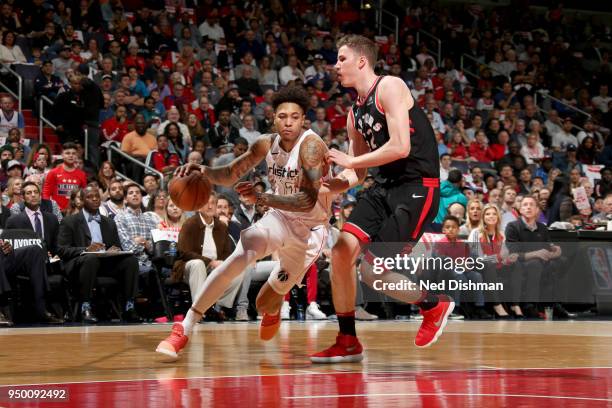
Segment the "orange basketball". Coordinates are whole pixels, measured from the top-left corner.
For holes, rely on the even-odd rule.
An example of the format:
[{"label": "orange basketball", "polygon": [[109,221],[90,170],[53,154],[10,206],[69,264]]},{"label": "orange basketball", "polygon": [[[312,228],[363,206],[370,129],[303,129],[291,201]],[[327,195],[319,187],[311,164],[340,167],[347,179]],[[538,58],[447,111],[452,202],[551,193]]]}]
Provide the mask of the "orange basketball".
[{"label": "orange basketball", "polygon": [[194,172],[187,176],[173,179],[169,185],[169,193],[172,200],[178,207],[185,211],[194,211],[199,210],[202,206],[206,204],[209,198],[212,187],[209,180],[199,172]]}]

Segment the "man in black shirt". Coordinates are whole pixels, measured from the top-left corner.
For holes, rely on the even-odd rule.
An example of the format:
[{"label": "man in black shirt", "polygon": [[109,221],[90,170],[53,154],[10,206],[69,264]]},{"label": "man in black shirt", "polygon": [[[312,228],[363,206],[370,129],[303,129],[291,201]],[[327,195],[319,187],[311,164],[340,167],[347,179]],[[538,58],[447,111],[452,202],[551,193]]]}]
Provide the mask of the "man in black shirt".
[{"label": "man in black shirt", "polygon": [[[543,297],[549,300],[554,296],[558,299],[558,294],[553,292],[553,282],[563,280],[560,270],[556,267],[561,254],[561,248],[552,243],[547,227],[543,224],[536,221],[540,211],[535,196],[526,195],[521,202],[519,219],[508,224],[505,231],[507,246],[510,252],[518,254],[518,260],[515,266],[514,277],[511,281],[511,285],[517,285],[516,294],[529,302],[533,302]],[[517,304],[511,307],[516,316],[522,317],[523,313],[528,317],[539,317],[537,308],[532,303],[527,303],[522,310]],[[554,303],[554,316],[567,318],[570,314],[558,303]],[[524,288],[524,293],[520,292],[521,287]]]}]

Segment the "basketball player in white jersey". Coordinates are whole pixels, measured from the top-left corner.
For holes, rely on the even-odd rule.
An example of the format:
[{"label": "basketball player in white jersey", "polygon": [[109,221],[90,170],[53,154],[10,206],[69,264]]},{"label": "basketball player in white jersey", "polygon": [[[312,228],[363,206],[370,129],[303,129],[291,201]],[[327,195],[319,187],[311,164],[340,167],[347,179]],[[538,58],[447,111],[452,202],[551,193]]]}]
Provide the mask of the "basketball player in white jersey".
[{"label": "basketball player in white jersey", "polygon": [[236,187],[237,191],[251,200],[271,207],[262,219],[243,231],[235,250],[221,265],[214,269],[194,301],[183,322],[173,324],[171,335],[158,345],[157,352],[176,359],[180,350],[184,348],[194,326],[230,285],[232,281],[258,260],[273,253],[278,253],[280,262],[260,291],[257,298],[257,308],[263,315],[259,337],[267,341],[274,336],[280,324],[280,310],[284,296],[295,284],[299,284],[310,266],[318,257],[326,238],[332,195],[357,185],[359,181],[355,170],[347,170],[331,180],[326,159],[327,147],[320,137],[310,130],[302,130],[308,103],[308,94],[300,87],[287,87],[276,93],[273,103],[275,110],[275,124],[278,134],[266,134],[257,139],[246,153],[228,165],[214,168],[189,164],[177,170],[177,176],[183,176],[193,171],[201,171],[213,184],[231,186],[258,164],[261,160],[266,159],[273,193],[255,193],[250,183],[239,183]]}]

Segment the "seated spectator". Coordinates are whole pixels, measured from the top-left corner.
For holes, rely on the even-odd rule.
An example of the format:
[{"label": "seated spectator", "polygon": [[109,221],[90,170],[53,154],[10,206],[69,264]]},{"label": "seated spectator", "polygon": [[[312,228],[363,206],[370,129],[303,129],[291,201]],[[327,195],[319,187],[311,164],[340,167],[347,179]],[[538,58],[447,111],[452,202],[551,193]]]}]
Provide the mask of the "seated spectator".
[{"label": "seated spectator", "polygon": [[[29,278],[29,281],[32,288],[34,300],[34,307],[38,322],[50,324],[63,324],[64,320],[55,316],[46,310],[45,294],[47,283],[47,273],[46,269],[47,255],[41,248],[35,245],[25,246],[14,249],[9,241],[0,239],[0,327],[5,326],[12,326],[13,322],[1,312],[8,306],[8,295],[12,290],[8,278],[16,276],[20,272],[25,272]],[[5,227],[0,223],[0,228]]]},{"label": "seated spectator", "polygon": [[547,215],[548,225],[558,221],[567,221],[573,215],[578,214],[572,199],[569,180],[563,176],[557,176],[553,182],[553,188],[550,194],[550,197],[548,201],[548,208]]},{"label": "seated spectator", "polygon": [[190,135],[193,141],[200,139],[207,140],[207,131],[202,125],[195,113],[189,113],[187,120],[187,124]]},{"label": "seated spectator", "polygon": [[165,218],[166,214],[166,209],[167,203],[169,199],[168,193],[162,190],[158,190],[152,194],[146,207],[146,211],[144,215],[148,216],[154,219],[157,225]]},{"label": "seated spectator", "polygon": [[463,236],[467,236],[475,229],[479,227],[481,220],[482,216],[483,206],[482,202],[478,198],[473,198],[468,201],[467,208],[467,215],[466,222],[461,226],[459,230],[459,234]]},{"label": "seated spectator", "polygon": [[71,191],[68,207],[64,210],[66,216],[75,214],[81,211],[83,206],[83,190],[79,188]]},{"label": "seated spectator", "polygon": [[440,201],[438,213],[433,223],[441,223],[448,212],[448,208],[452,203],[458,202],[464,206],[467,205],[467,198],[461,193],[461,189],[463,186],[464,180],[461,171],[454,169],[449,172],[447,180],[441,183],[440,192]]},{"label": "seated spectator", "polygon": [[[152,153],[151,162],[152,166],[157,170],[165,174],[170,174],[181,164],[181,160],[177,153],[171,153],[169,150],[169,144],[168,137],[163,134],[157,136],[157,149]],[[166,128],[170,130],[170,127]]]},{"label": "seated spectator", "polygon": [[152,270],[152,266],[150,254],[152,254],[153,248],[151,230],[157,229],[158,219],[149,213],[143,213],[142,208],[142,193],[139,186],[133,183],[126,185],[124,189],[125,195],[126,210],[116,216],[114,220],[117,226],[122,249],[125,251],[132,251],[138,259],[139,270],[141,274],[146,274]]},{"label": "seated spectator", "polygon": [[532,177],[532,173],[529,168],[525,168],[521,170],[519,177],[519,193],[524,195],[531,194],[533,189]]},{"label": "seated spectator", "polygon": [[[217,267],[231,254],[233,245],[226,226],[216,218],[217,196],[213,191],[208,202],[200,209],[198,213],[186,221],[179,235],[178,248],[179,257],[173,266],[172,277],[173,281],[183,281],[189,284],[191,294],[194,299],[202,288],[208,273]],[[226,291],[224,297],[220,299],[218,303],[228,303],[226,297],[231,297],[230,308],[235,294],[235,288],[231,287]]]},{"label": "seated spectator", "polygon": [[459,131],[455,130],[452,135],[451,139],[447,146],[449,150],[450,155],[453,160],[464,161],[468,160],[469,156],[468,150],[465,145],[462,135]]},{"label": "seated spectator", "polygon": [[123,300],[125,304],[123,315],[123,320],[127,322],[140,322],[141,320],[134,310],[134,302],[138,289],[138,263],[134,255],[124,255],[108,257],[99,257],[94,254],[82,254],[86,252],[117,252],[121,250],[121,244],[116,225],[113,220],[100,214],[99,209],[101,202],[99,189],[88,186],[84,191],[83,210],[66,217],[60,226],[58,239],[59,253],[66,271],[71,280],[79,285],[80,320],[85,323],[96,323],[97,319],[93,311],[91,302],[97,276],[111,276],[117,279],[123,290]]},{"label": "seated spectator", "polygon": [[14,32],[9,31],[4,33],[0,47],[0,63],[9,65],[19,63],[26,63],[27,61],[25,56],[19,45],[16,45],[15,40],[16,40],[16,36]]},{"label": "seated spectator", "polygon": [[520,154],[526,159],[528,164],[539,163],[544,157],[545,153],[544,148],[540,142],[539,142],[537,134],[533,133],[529,133],[526,144],[523,145],[520,150]]},{"label": "seated spectator", "polygon": [[583,137],[582,141],[578,147],[576,154],[576,157],[579,162],[583,164],[595,164],[597,152],[593,137],[588,136],[584,138]]},{"label": "seated spectator", "polygon": [[63,163],[51,170],[45,178],[42,193],[43,199],[52,199],[57,202],[61,210],[65,210],[68,206],[70,195],[73,190],[86,187],[87,183],[87,178],[85,173],[76,167],[77,153],[77,146],[73,143],[65,143],[62,147],[62,155]]},{"label": "seated spectator", "polygon": [[123,186],[121,180],[117,179],[114,179],[109,182],[108,186],[108,199],[102,203],[99,209],[101,214],[114,220],[114,218],[125,210],[124,199],[124,193]]},{"label": "seated spectator", "polygon": [[134,120],[134,130],[125,135],[121,143],[121,147],[122,151],[137,159],[144,161],[149,152],[155,148],[157,144],[154,134],[147,131],[147,122],[142,114],[137,114]]},{"label": "seated spectator", "polygon": [[180,231],[183,225],[188,219],[183,210],[178,207],[171,199],[167,200],[165,216],[161,221],[158,226],[161,229],[171,229]]},{"label": "seated spectator", "polygon": [[518,211],[514,207],[517,195],[516,191],[512,186],[506,185],[503,189],[501,210],[501,214],[502,230],[511,222],[516,220],[519,216]]},{"label": "seated spectator", "polygon": [[254,66],[246,65],[242,70],[242,76],[237,79],[235,83],[239,88],[239,93],[241,97],[246,98],[254,98],[262,95],[263,93],[258,81],[256,73],[254,73]]},{"label": "seated spectator", "polygon": [[22,187],[24,180],[20,177],[11,177],[8,181],[7,186],[6,193],[2,195],[2,204],[10,209],[14,206],[19,206],[23,201]]},{"label": "seated spectator", "polygon": [[15,102],[12,96],[6,94],[0,98],[0,137],[8,137],[10,129],[16,128],[20,130],[20,134],[24,134],[25,126],[23,115],[14,109]]},{"label": "seated spectator", "polygon": [[255,125],[256,125],[254,116],[251,113],[243,118],[243,127],[239,129],[240,136],[248,141],[249,145],[252,145],[261,135],[261,133],[255,129]]},{"label": "seated spectator", "polygon": [[190,150],[191,139],[189,144],[186,143],[185,137],[181,132],[180,127],[175,123],[169,123],[166,127],[162,135],[165,136],[168,143],[168,148],[170,152],[176,154],[179,158],[181,163],[185,162]]},{"label": "seated spectator", "polygon": [[470,144],[469,149],[469,156],[479,162],[483,162],[487,163],[492,161],[491,152],[488,144],[488,140],[484,131],[480,129],[476,134],[475,140]]},{"label": "seated spectator", "polygon": [[483,181],[483,172],[481,168],[475,165],[470,171],[472,177],[471,181],[466,184],[471,188],[477,193],[481,193],[485,194],[488,190],[487,184]]},{"label": "seated spectator", "polygon": [[[482,210],[481,220],[479,226],[471,231],[467,240],[470,243],[472,256],[479,257],[487,257],[495,256],[496,260],[493,262],[489,261],[485,263],[485,268],[483,272],[484,281],[488,283],[502,282],[502,268],[504,264],[515,262],[518,256],[515,254],[509,255],[507,249],[504,244],[505,238],[501,230],[501,217],[498,206],[491,204],[486,204]],[[496,319],[510,319],[509,315],[501,303],[498,292],[494,291],[489,293],[490,300],[493,304]],[[511,305],[516,316],[522,316],[522,312],[517,302]]]},{"label": "seated spectator", "polygon": [[[532,303],[543,297],[549,299],[553,297],[554,281],[564,280],[562,270],[554,267],[552,262],[561,256],[561,247],[552,244],[548,230],[545,225],[536,221],[539,211],[536,199],[531,196],[525,196],[521,203],[520,212],[521,217],[517,220],[512,222],[506,227],[505,234],[509,251],[513,254],[518,254],[517,262],[512,273],[514,277],[511,281],[523,288],[521,296],[529,302],[520,308],[526,317],[539,318],[539,308]],[[569,314],[559,303],[555,303],[553,308],[555,317],[569,318]],[[529,243],[529,248],[521,247],[520,243]]]},{"label": "seated spectator", "polygon": [[58,95],[59,91],[63,88],[64,84],[58,76],[54,75],[53,64],[50,60],[47,60],[42,63],[40,72],[34,81],[34,86],[35,96],[39,98],[43,95],[52,100]]},{"label": "seated spectator", "polygon": [[326,119],[326,111],[324,107],[319,107],[316,111],[316,121],[312,122],[311,129],[321,137],[325,142],[330,141],[332,136],[331,125]]},{"label": "seated spectator", "polygon": [[[61,222],[63,216],[58,204],[54,200],[50,199],[41,199],[41,211],[49,213],[54,215],[58,222]],[[31,175],[26,178],[24,182],[32,182],[36,184],[42,192],[42,178],[38,175]],[[18,214],[24,211],[25,207],[25,203],[23,202],[18,205],[12,206],[10,210],[10,214]]]},{"label": "seated spectator", "polygon": [[191,144],[191,139],[187,125],[181,122],[181,115],[178,108],[175,106],[171,106],[167,111],[167,120],[161,123],[157,128],[157,134],[163,134],[167,126],[172,123],[178,126],[182,135],[184,139],[184,143],[190,146]]},{"label": "seated spectator", "polygon": [[[436,242],[433,255],[448,258],[468,258],[470,255],[469,246],[458,238],[460,226],[460,221],[455,217],[451,215],[447,215],[442,222],[442,232],[444,236]],[[479,319],[488,319],[492,317],[484,309],[484,294],[482,290],[477,290],[473,291],[474,303],[476,307],[473,313],[468,312],[465,302],[465,298],[468,292],[457,290],[453,292],[452,296],[456,304],[460,305],[463,299],[463,313],[468,317],[473,317]],[[464,272],[450,271],[443,272],[444,279],[451,279],[466,282],[483,283],[483,277],[478,271],[466,269]]]},{"label": "seated spectator", "polygon": [[286,86],[290,82],[295,82],[302,84],[306,81],[303,71],[299,68],[300,62],[295,55],[293,55],[288,57],[288,61],[286,66],[282,67],[279,73],[279,78],[281,86]]},{"label": "seated spectator", "polygon": [[577,146],[578,142],[577,138],[571,132],[573,125],[572,119],[568,117],[563,120],[563,124],[561,129],[552,135],[551,147],[555,151],[566,151],[568,146],[571,145]]},{"label": "seated spectator", "polygon": [[597,223],[604,222],[608,222],[612,220],[612,193],[608,193],[605,197],[603,201],[603,207],[601,212],[592,217],[592,221]]},{"label": "seated spectator", "polygon": [[118,106],[115,112],[114,116],[104,121],[101,126],[102,134],[106,142],[116,142],[121,143],[124,137],[129,131],[128,127],[129,123],[127,115],[127,108],[124,106]]},{"label": "seated spectator", "polygon": [[230,111],[226,110],[220,110],[217,123],[212,127],[209,133],[209,137],[212,147],[217,148],[231,143],[235,143],[236,139],[240,137],[238,129],[230,123]]}]

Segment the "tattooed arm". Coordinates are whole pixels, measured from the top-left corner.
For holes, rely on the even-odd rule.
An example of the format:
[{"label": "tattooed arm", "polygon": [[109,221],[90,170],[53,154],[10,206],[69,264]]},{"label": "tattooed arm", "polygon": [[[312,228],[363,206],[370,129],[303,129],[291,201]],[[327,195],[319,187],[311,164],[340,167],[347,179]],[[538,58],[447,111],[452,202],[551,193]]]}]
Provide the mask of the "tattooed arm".
[{"label": "tattooed arm", "polygon": [[213,185],[232,186],[264,159],[271,146],[274,134],[264,134],[255,141],[244,154],[235,159],[230,163],[226,165],[215,167],[211,167],[203,165],[191,164],[184,165],[176,170],[175,176],[182,177],[194,171],[199,171],[210,180]]},{"label": "tattooed arm", "polygon": [[309,212],[316,204],[323,174],[323,170],[326,165],[325,155],[327,151],[327,147],[320,137],[313,135],[308,137],[302,143],[300,147],[300,156],[302,164],[303,176],[299,192],[295,194],[285,196],[263,193],[255,193],[257,203],[283,210],[297,212]]}]

